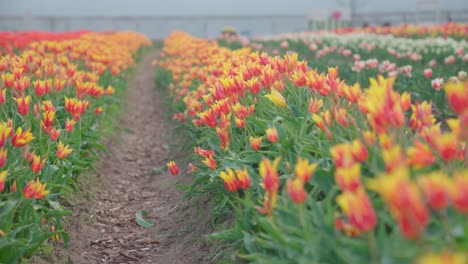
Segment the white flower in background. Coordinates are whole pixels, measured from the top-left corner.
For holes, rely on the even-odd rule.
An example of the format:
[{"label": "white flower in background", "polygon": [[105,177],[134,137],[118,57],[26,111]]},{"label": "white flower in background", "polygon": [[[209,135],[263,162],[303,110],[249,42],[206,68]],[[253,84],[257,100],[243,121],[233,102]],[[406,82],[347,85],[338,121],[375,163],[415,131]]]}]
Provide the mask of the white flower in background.
[{"label": "white flower in background", "polygon": [[289,44],[287,40],[283,40],[280,44],[280,48],[283,49],[287,49],[289,46]]},{"label": "white flower in background", "polygon": [[353,68],[352,66],[352,71],[357,72],[359,72],[366,67],[366,63],[363,61],[355,61],[354,64]]},{"label": "white flower in background", "polygon": [[398,71],[392,71],[388,72],[388,77],[393,78],[393,77],[397,77],[398,73]]},{"label": "white flower in background", "polygon": [[378,64],[378,60],[374,58],[372,59],[365,60],[367,61],[365,63],[367,68],[377,68]]},{"label": "white flower in background", "polygon": [[411,77],[412,75],[411,76],[412,70],[412,65],[407,65],[405,66],[404,66],[400,68],[400,72],[404,73],[406,75]]},{"label": "white flower in background", "polygon": [[317,50],[318,47],[317,46],[315,43],[311,43],[309,46],[309,50],[313,52]]},{"label": "white flower in background", "polygon": [[432,69],[428,68],[430,69],[425,69],[423,72],[424,77],[428,79],[432,77]]},{"label": "white flower in background", "polygon": [[432,88],[438,91],[441,89],[444,83],[444,79],[442,78],[436,78],[431,81]]},{"label": "white flower in background", "polygon": [[464,71],[459,71],[458,74],[458,79],[461,81],[465,81],[467,78],[467,73]]},{"label": "white flower in background", "polygon": [[349,57],[352,53],[353,52],[349,49],[346,49],[342,51],[342,55],[345,57]]},{"label": "white flower in background", "polygon": [[456,58],[452,55],[449,56],[444,59],[444,62],[446,65],[454,63],[455,59]]}]

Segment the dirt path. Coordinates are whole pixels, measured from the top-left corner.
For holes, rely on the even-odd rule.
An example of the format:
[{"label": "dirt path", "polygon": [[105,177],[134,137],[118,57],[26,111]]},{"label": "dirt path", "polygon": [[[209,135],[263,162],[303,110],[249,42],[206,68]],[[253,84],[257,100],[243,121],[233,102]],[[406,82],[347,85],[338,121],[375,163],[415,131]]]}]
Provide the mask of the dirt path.
[{"label": "dirt path", "polygon": [[[206,201],[197,201],[198,208],[190,203],[180,204],[183,193],[174,187],[174,183],[187,183],[189,176],[182,174],[173,176],[166,172],[157,174],[154,170],[166,164],[171,156],[182,154],[169,151],[168,145],[176,139],[164,102],[166,98],[165,91],[154,88],[155,70],[150,64],[157,56],[157,51],[153,51],[145,57],[136,70],[134,79],[129,87],[127,99],[127,112],[121,121],[115,139],[110,142],[109,147],[110,155],[102,156],[99,172],[91,187],[91,199],[87,201],[82,197],[72,209],[73,213],[72,217],[68,217],[67,228],[70,234],[71,253],[60,249],[58,255],[46,260],[55,263],[197,263],[204,262],[208,251],[203,236],[210,231],[206,222],[208,211],[201,209],[200,203]],[[155,223],[154,227],[144,228],[135,223],[135,213],[143,209],[148,212],[148,219]],[[186,170],[181,167],[181,172]]]}]

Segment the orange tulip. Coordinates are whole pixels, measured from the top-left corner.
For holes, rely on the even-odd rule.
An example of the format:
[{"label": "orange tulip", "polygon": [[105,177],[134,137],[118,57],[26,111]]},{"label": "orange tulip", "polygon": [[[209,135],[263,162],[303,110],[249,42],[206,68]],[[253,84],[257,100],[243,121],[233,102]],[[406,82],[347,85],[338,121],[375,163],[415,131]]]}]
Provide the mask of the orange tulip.
[{"label": "orange tulip", "polygon": [[25,145],[34,139],[33,135],[30,131],[30,129],[24,132],[23,131],[21,127],[18,127],[15,134],[13,135],[12,140],[12,145],[16,147],[21,147]]},{"label": "orange tulip", "polygon": [[419,257],[416,263],[417,264],[463,264],[468,263],[468,254],[462,252],[458,252],[442,251],[444,252],[436,253],[426,253],[422,256]]},{"label": "orange tulip", "polygon": [[318,100],[317,101],[317,97],[312,97],[310,100],[308,108],[308,110],[312,115],[317,114],[322,107],[323,105],[323,101],[322,99]]},{"label": "orange tulip", "polygon": [[237,170],[235,171],[236,175],[239,185],[239,187],[243,189],[247,189],[250,187],[251,183],[251,179],[246,168],[242,169],[244,170]]},{"label": "orange tulip", "polygon": [[218,127],[216,129],[217,134],[221,141],[221,143],[220,147],[225,150],[228,149],[230,141],[229,136],[229,131],[227,128],[223,129],[222,129]]},{"label": "orange tulip", "polygon": [[306,192],[304,188],[304,183],[301,179],[297,178],[294,179],[288,178],[286,183],[286,187],[289,195],[293,201],[293,202],[297,204],[301,204],[305,202],[307,196]]},{"label": "orange tulip", "polygon": [[445,173],[441,172],[436,172],[426,175],[422,175],[418,176],[417,182],[422,191],[425,198],[430,207],[436,210],[442,210],[446,208],[449,202],[449,190],[450,182],[448,177]]},{"label": "orange tulip", "polygon": [[220,173],[220,177],[224,182],[225,187],[228,191],[232,192],[236,192],[239,188],[240,187],[239,182],[235,175],[234,171],[232,169],[228,169],[225,171],[221,171]]},{"label": "orange tulip", "polygon": [[33,159],[31,164],[30,166],[31,170],[35,173],[39,173],[43,167],[45,163],[46,159],[45,158],[41,160],[40,157],[41,156],[33,155]]},{"label": "orange tulip", "polygon": [[275,127],[271,127],[266,130],[266,134],[268,139],[271,143],[276,143],[278,140],[278,133]]},{"label": "orange tulip", "polygon": [[368,232],[372,231],[375,227],[377,223],[377,217],[373,208],[371,201],[368,196],[364,188],[360,188],[352,192],[346,191],[339,195],[336,199],[338,204],[343,212],[347,218],[350,224],[358,229],[362,232]]},{"label": "orange tulip", "polygon": [[54,106],[50,100],[43,100],[41,106],[41,110],[45,112],[56,112],[56,110]]},{"label": "orange tulip", "polygon": [[312,176],[316,169],[318,165],[317,163],[312,163],[310,164],[308,160],[300,157],[298,157],[297,162],[295,166],[295,177],[304,183],[308,182]]},{"label": "orange tulip", "polygon": [[432,152],[429,146],[428,146],[424,144],[419,141],[415,141],[414,146],[411,147],[407,149],[408,159],[408,164],[411,165],[415,166],[417,168],[422,168],[428,166],[432,164],[436,161],[436,157],[435,156]]},{"label": "orange tulip", "polygon": [[216,170],[217,166],[217,164],[213,157],[211,156],[206,158],[201,162],[203,163],[209,168],[212,170]]},{"label": "orange tulip", "polygon": [[6,171],[2,171],[0,174],[0,192],[2,192],[4,190],[6,178],[7,178],[8,172],[5,170]]},{"label": "orange tulip", "polygon": [[99,106],[100,107],[96,107],[94,110],[94,114],[99,114],[103,112],[103,108]]},{"label": "orange tulip", "polygon": [[357,163],[351,167],[347,168],[348,167],[337,167],[334,174],[336,184],[343,190],[353,192],[355,191],[362,186],[361,179],[361,164]]},{"label": "orange tulip", "polygon": [[47,82],[42,80],[37,80],[33,82],[34,87],[36,95],[39,97],[41,97],[45,95],[47,91]]},{"label": "orange tulip", "polygon": [[26,96],[26,97],[13,98],[17,104],[18,108],[18,113],[23,116],[24,116],[28,115],[29,111],[29,106],[31,98],[30,96]]},{"label": "orange tulip", "polygon": [[55,111],[45,111],[47,112],[43,112],[43,117],[42,122],[45,127],[49,127],[53,125],[54,124],[55,116]]},{"label": "orange tulip", "polygon": [[8,150],[3,148],[0,148],[0,168],[3,168],[6,163],[7,159],[7,154]]},{"label": "orange tulip", "polygon": [[425,127],[431,127],[435,122],[435,118],[433,114],[432,113],[432,104],[425,101],[421,103],[422,104],[416,103],[417,104],[411,106],[413,113],[411,117],[409,122],[409,126],[414,130],[416,131],[420,131]]},{"label": "orange tulip", "polygon": [[4,104],[6,101],[6,89],[0,89],[0,104]]},{"label": "orange tulip", "polygon": [[273,162],[265,158],[262,159],[259,166],[259,172],[260,176],[263,180],[264,188],[267,191],[275,192],[279,189],[280,183],[278,174],[277,169],[280,159],[278,156]]},{"label": "orange tulip", "polygon": [[69,148],[69,145],[64,145],[60,140],[59,143],[57,147],[57,151],[56,154],[58,158],[63,159],[67,157],[67,156],[74,150]]},{"label": "orange tulip", "polygon": [[15,76],[11,73],[3,73],[1,76],[3,82],[7,88],[12,88],[14,84],[15,78]]},{"label": "orange tulip", "polygon": [[67,118],[64,128],[69,132],[71,132],[75,129],[74,128],[76,121],[72,119],[69,119]]},{"label": "orange tulip", "polygon": [[450,195],[454,206],[456,210],[464,214],[468,214],[468,169],[460,172],[456,172],[453,177],[452,183],[450,187]]},{"label": "orange tulip", "polygon": [[359,139],[355,139],[351,144],[350,146],[350,150],[353,157],[357,162],[364,162],[367,160],[368,156],[368,151],[366,147],[364,145]]},{"label": "orange tulip", "polygon": [[8,124],[4,122],[0,122],[0,148],[3,147],[6,141],[6,138],[10,136],[12,129]]},{"label": "orange tulip", "polygon": [[179,169],[177,165],[174,161],[169,161],[171,162],[167,163],[167,166],[169,170],[172,175],[177,175],[179,173]]},{"label": "orange tulip", "polygon": [[50,139],[54,141],[58,139],[60,135],[60,129],[52,128],[50,134]]},{"label": "orange tulip", "polygon": [[262,142],[262,137],[250,137],[250,145],[252,149],[257,151],[258,150],[261,148]]},{"label": "orange tulip", "polygon": [[414,239],[418,238],[421,232],[429,222],[429,211],[422,199],[417,185],[410,181],[409,176],[409,172],[407,168],[400,168],[393,171],[389,174],[382,174],[375,178],[368,181],[368,188],[379,193],[386,203],[392,215],[398,223],[403,236],[410,239]]},{"label": "orange tulip", "polygon": [[447,161],[447,162],[452,160],[456,158],[458,151],[458,144],[457,139],[454,133],[450,132],[451,133],[444,133],[441,135],[432,139],[434,141],[435,147],[442,160]]},{"label": "orange tulip", "polygon": [[45,183],[43,184],[39,182],[39,179],[36,179],[36,181],[31,180],[23,189],[23,196],[27,198],[28,199],[37,198],[35,199],[40,199],[44,197],[46,195],[50,193],[50,191],[45,190],[46,185]]},{"label": "orange tulip", "polygon": [[464,81],[466,82],[448,82],[445,86],[445,90],[447,98],[447,100],[455,113],[457,114],[461,114],[467,110],[468,110],[468,81]]},{"label": "orange tulip", "polygon": [[286,101],[284,97],[278,91],[273,88],[271,88],[270,92],[271,93],[264,96],[266,97],[277,106],[282,108],[286,107]]},{"label": "orange tulip", "polygon": [[200,147],[196,147],[195,146],[194,151],[197,155],[203,156],[201,157],[207,158],[213,156],[214,156],[214,151],[212,150],[207,150],[203,149]]}]

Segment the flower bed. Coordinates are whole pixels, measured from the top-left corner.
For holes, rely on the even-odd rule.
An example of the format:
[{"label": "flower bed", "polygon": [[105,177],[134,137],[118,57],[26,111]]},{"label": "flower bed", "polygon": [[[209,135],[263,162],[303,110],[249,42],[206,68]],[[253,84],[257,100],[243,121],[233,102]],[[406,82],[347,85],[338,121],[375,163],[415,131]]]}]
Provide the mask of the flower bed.
[{"label": "flower bed", "polygon": [[[422,100],[413,93],[413,86],[401,93],[394,89],[395,77],[374,76],[364,85],[345,82],[339,77],[351,69],[329,67],[323,72],[308,68],[306,61],[298,59],[297,53],[289,53],[280,57],[252,51],[247,48],[232,51],[214,43],[178,32],[165,39],[164,58],[154,63],[165,69],[159,72],[158,83],[168,85],[176,112],[175,116],[196,141],[195,162],[189,166],[194,178],[189,194],[209,193],[216,203],[212,217],[235,214],[236,219],[231,228],[214,234],[213,238],[229,241],[237,250],[237,258],[262,263],[411,263],[444,258],[465,261],[468,242],[467,230],[468,156],[466,146],[468,121],[468,81],[462,76],[445,83],[442,90],[447,105],[446,114],[436,121],[434,111],[439,111],[428,98]],[[176,164],[170,163],[170,170],[176,174]]]},{"label": "flower bed", "polygon": [[[0,263],[16,263],[20,258],[30,256],[47,239],[62,239],[68,245],[69,238],[62,226],[62,217],[71,213],[60,204],[76,187],[76,179],[81,172],[93,168],[93,163],[99,157],[98,151],[104,148],[99,141],[103,133],[101,123],[105,115],[116,111],[120,98],[113,93],[121,94],[121,90],[125,87],[128,70],[134,66],[135,55],[140,48],[152,42],[138,33],[120,33],[100,34],[90,33],[48,35],[29,33],[9,34],[10,44],[22,43],[26,45],[14,46],[16,53],[8,53],[0,58],[0,106],[1,110],[0,137]],[[26,35],[32,37],[25,40]]]}]

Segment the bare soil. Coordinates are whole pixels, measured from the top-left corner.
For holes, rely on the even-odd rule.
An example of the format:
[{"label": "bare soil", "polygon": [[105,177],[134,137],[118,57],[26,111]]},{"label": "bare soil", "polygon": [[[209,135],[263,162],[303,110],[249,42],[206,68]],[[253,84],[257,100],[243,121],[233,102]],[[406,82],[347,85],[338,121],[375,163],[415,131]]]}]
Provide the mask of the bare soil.
[{"label": "bare soil", "polygon": [[[158,172],[157,168],[164,166],[173,157],[180,157],[186,154],[172,150],[169,146],[180,141],[173,129],[173,123],[168,117],[168,110],[164,102],[167,98],[165,91],[155,87],[155,70],[150,63],[157,58],[158,50],[147,54],[139,65],[127,93],[126,112],[120,121],[115,135],[108,143],[109,155],[102,156],[97,175],[91,177],[83,183],[84,192],[76,197],[70,209],[74,214],[64,219],[70,236],[70,251],[65,250],[58,242],[55,252],[51,255],[34,259],[33,263],[202,263],[208,262],[209,248],[205,235],[213,231],[208,221],[209,215],[209,201],[203,198],[193,201],[182,202],[183,192],[175,187],[175,183],[187,184],[191,177],[185,173],[187,166],[179,164],[182,173],[174,177],[167,172]],[[148,212],[148,219],[154,223],[153,227],[145,228],[138,225],[135,220],[136,212],[143,209]]]}]

